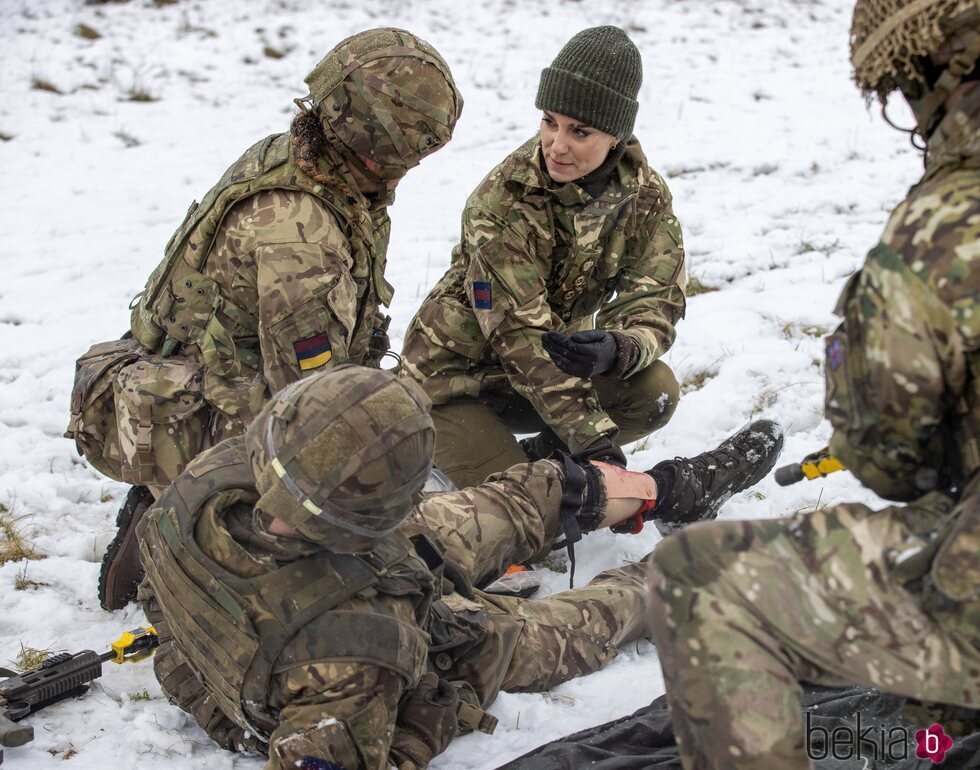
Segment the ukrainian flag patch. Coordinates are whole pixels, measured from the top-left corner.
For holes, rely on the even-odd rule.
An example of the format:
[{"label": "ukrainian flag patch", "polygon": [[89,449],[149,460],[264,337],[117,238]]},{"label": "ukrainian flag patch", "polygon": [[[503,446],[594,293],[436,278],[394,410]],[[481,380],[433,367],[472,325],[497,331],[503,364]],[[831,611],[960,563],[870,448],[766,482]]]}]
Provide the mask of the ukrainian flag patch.
[{"label": "ukrainian flag patch", "polygon": [[331,345],[325,332],[293,342],[294,351],[301,371],[308,371],[323,366],[332,359]]},{"label": "ukrainian flag patch", "polygon": [[473,281],[473,287],[474,307],[477,309],[488,310],[492,309],[492,296],[491,283],[488,281]]}]

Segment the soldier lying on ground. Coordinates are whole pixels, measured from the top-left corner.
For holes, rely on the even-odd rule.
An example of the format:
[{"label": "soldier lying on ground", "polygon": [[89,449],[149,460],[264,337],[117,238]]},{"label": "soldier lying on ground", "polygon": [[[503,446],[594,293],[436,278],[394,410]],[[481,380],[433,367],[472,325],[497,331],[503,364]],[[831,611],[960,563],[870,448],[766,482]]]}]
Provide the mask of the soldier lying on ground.
[{"label": "soldier lying on ground", "polygon": [[80,360],[69,431],[94,467],[112,478],[137,485],[118,516],[118,534],[106,553],[98,589],[105,608],[116,609],[134,597],[139,577],[135,526],[146,506],[201,450],[242,432],[272,393],[304,376],[344,361],[375,365],[388,348],[387,320],[378,310],[393,298],[384,274],[390,226],[387,210],[398,182],[408,170],[449,141],[463,105],[447,65],[429,44],[400,29],[363,31],[335,46],[305,79],[310,89],[288,133],[267,137],[249,149],[186,216],[133,308],[130,339],[96,346]]},{"label": "soldier lying on ground", "polygon": [[[674,342],[676,322],[684,315],[684,254],[680,226],[671,208],[671,195],[664,181],[648,164],[633,130],[642,71],[640,52],[621,29],[607,26],[588,29],[576,34],[542,73],[535,103],[543,112],[539,135],[516,150],[489,174],[468,199],[462,217],[462,232],[448,271],[424,301],[408,329],[403,350],[403,371],[419,381],[435,405],[432,414],[437,428],[436,465],[460,487],[478,484],[489,474],[522,462],[546,457],[555,449],[613,457],[619,452],[614,442],[633,442],[664,426],[675,410],[680,388],[670,368],[660,358]],[[541,433],[519,445],[513,433]]]},{"label": "soldier lying on ground", "polygon": [[[658,517],[661,493],[650,475],[572,457],[519,464],[473,488],[417,498],[431,467],[435,435],[427,397],[413,381],[379,370],[346,365],[291,385],[273,396],[243,436],[230,438],[193,461],[148,513],[141,528],[144,609],[161,636],[154,669],[165,692],[224,748],[268,751],[267,769],[340,767],[346,770],[423,767],[458,734],[475,729],[491,731],[495,720],[484,713],[499,691],[540,691],[598,669],[616,655],[618,647],[643,635],[644,565],[634,564],[602,573],[586,586],[539,600],[490,595],[473,587],[485,585],[559,536],[613,526],[643,510],[644,519]],[[766,471],[775,461],[783,440],[776,424],[759,420],[714,452],[753,451]],[[697,506],[705,502],[699,490],[675,488],[674,492]]]},{"label": "soldier lying on ground", "polygon": [[826,345],[827,414],[835,429],[830,448],[865,485],[885,498],[911,503],[874,512],[862,504],[843,505],[781,520],[707,523],[690,528],[660,544],[652,559],[651,628],[663,666],[675,729],[687,770],[801,770],[810,766],[799,708],[800,680],[828,686],[851,682],[918,699],[975,708],[980,706],[980,317],[980,89],[977,62],[980,51],[980,5],[974,0],[858,0],[853,16],[851,54],[858,86],[883,100],[897,87],[910,105],[918,123],[914,133],[926,140],[925,175],[893,213],[879,242],[845,288],[836,309],[844,321]]}]

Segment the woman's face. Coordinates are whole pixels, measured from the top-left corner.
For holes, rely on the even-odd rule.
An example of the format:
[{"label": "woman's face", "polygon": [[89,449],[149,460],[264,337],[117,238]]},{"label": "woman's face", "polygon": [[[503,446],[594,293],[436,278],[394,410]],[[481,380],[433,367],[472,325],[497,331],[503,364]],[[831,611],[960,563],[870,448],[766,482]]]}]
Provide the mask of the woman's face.
[{"label": "woman's face", "polygon": [[577,180],[595,170],[603,163],[609,152],[618,142],[616,137],[589,126],[559,113],[545,111],[542,117],[540,131],[543,154],[548,173],[554,181],[561,183]]}]

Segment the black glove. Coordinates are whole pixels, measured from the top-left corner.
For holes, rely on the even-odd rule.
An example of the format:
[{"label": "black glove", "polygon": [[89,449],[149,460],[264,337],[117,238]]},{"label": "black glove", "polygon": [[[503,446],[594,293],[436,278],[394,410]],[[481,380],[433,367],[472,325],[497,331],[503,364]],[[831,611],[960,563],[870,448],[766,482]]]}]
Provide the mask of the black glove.
[{"label": "black glove", "polygon": [[414,691],[405,696],[399,707],[394,735],[390,750],[390,756],[400,768],[406,762],[412,766],[423,768],[436,756],[444,750],[458,733],[457,712],[459,705],[459,694],[452,685],[438,677],[435,673],[430,672],[423,675]]},{"label": "black glove", "polygon": [[600,330],[577,332],[569,336],[561,332],[551,330],[543,335],[543,346],[557,367],[568,374],[585,379],[607,372],[616,364],[618,353],[618,344],[613,334]]}]

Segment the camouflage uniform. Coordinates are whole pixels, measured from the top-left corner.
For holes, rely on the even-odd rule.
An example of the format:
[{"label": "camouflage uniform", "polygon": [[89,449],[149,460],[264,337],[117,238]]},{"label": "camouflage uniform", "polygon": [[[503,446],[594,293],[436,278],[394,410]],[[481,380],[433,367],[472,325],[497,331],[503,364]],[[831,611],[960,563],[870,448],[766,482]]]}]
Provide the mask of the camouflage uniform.
[{"label": "camouflage uniform", "polygon": [[[510,432],[551,429],[560,441],[576,452],[604,437],[630,442],[665,424],[677,400],[677,380],[659,359],[675,340],[675,324],[684,314],[684,256],[680,226],[671,209],[671,196],[663,179],[649,167],[636,139],[632,137],[604,192],[594,199],[575,183],[555,185],[542,165],[540,139],[531,139],[492,171],[470,197],[463,212],[461,241],[453,251],[451,267],[428,296],[407,330],[403,353],[403,371],[421,383],[434,402],[433,418],[437,425],[437,465],[460,485],[484,478],[479,474],[499,470],[525,458]],[[570,332],[591,328],[595,311],[597,327],[615,333],[621,349],[629,347],[628,366],[591,382],[560,372],[542,346],[542,335],[551,329]],[[481,445],[472,442],[473,427],[480,424]]]},{"label": "camouflage uniform", "polygon": [[925,177],[894,212],[878,245],[846,287],[837,308],[844,322],[826,343],[827,413],[835,429],[831,447],[861,481],[883,497],[913,502],[875,512],[857,503],[780,520],[712,523],[694,526],[663,542],[652,556],[650,623],[662,662],[685,768],[808,768],[799,709],[800,680],[831,685],[857,681],[900,695],[972,707],[980,707],[980,453],[980,317],[976,312],[980,283],[980,88],[974,87],[943,119],[929,139]]},{"label": "camouflage uniform", "polygon": [[396,182],[413,166],[450,140],[462,103],[447,65],[429,45],[401,29],[377,29],[353,35],[330,51],[305,80],[311,88],[289,133],[267,137],[246,151],[198,204],[195,200],[137,300],[131,316],[131,339],[97,346],[79,361],[69,432],[91,463],[112,478],[160,491],[204,448],[243,431],[270,395],[302,377],[346,361],[375,366],[387,347],[386,320],[379,310],[391,302],[393,290],[384,278],[390,223],[387,212]]},{"label": "camouflage uniform", "polygon": [[[269,515],[254,505],[258,496],[246,459],[243,439],[238,436],[197,458],[150,512],[142,539],[148,579],[140,590],[148,616],[162,635],[154,666],[164,691],[226,749],[263,750],[268,739],[268,769],[323,766],[301,763],[310,756],[353,770],[424,766],[425,762],[406,765],[405,748],[420,740],[412,720],[430,718],[410,699],[426,665],[460,690],[469,707],[452,712],[448,739],[456,733],[458,717],[464,730],[478,726],[480,709],[490,704],[499,691],[539,691],[598,669],[616,655],[618,645],[641,637],[645,583],[641,564],[608,571],[583,588],[538,600],[492,596],[465,586],[495,578],[511,564],[525,560],[556,534],[564,473],[559,463],[547,461],[515,467],[476,488],[428,496],[414,508],[404,532],[428,534],[455,567],[454,584],[437,578],[413,550],[398,551],[404,533],[386,539],[389,555],[383,578],[306,622],[264,670],[267,680],[256,681],[254,662],[246,685],[235,662],[249,645],[242,625],[210,623],[219,611],[207,605],[202,589],[188,590],[171,553],[201,553],[194,563],[215,565],[211,573],[194,573],[225,609],[233,604],[223,598],[229,590],[240,598],[246,580],[270,607],[282,602],[296,616],[337,589],[330,576],[342,572],[345,558],[310,542],[268,534]],[[181,529],[169,511],[192,500],[200,502],[190,514],[193,527]],[[288,570],[294,583],[288,597],[263,588]],[[276,635],[279,627],[261,615],[254,625],[263,640]],[[386,649],[372,642],[392,625],[401,633]],[[204,646],[199,655],[188,640],[176,645],[173,634],[182,629]],[[185,585],[178,601],[163,601],[166,591]],[[247,700],[246,694],[264,693],[262,702]]]}]

